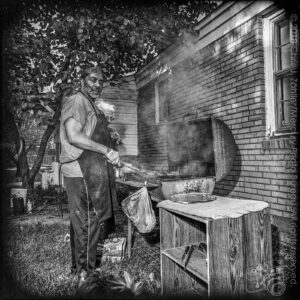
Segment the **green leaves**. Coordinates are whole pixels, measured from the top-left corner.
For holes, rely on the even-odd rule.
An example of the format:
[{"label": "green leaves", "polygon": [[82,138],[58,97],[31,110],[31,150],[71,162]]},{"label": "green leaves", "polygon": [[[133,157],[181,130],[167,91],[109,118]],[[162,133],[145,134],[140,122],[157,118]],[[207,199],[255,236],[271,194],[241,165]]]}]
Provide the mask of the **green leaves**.
[{"label": "green leaves", "polygon": [[[184,31],[190,31],[200,13],[207,13],[216,5],[211,1],[190,1],[184,5],[176,2],[172,3],[153,0],[153,4],[145,5],[137,3],[130,5],[126,1],[116,0],[92,2],[76,1],[72,5],[63,0],[51,1],[37,0],[24,4],[22,13],[5,33],[4,43],[8,70],[15,72],[9,72],[8,81],[8,89],[17,96],[16,92],[25,94],[40,92],[51,85],[57,92],[61,87],[66,88],[79,82],[79,70],[94,63],[101,66],[107,80],[114,80],[123,76],[128,73],[137,71],[150,61],[174,41]],[[17,87],[14,82],[18,80],[27,84]]]},{"label": "green leaves", "polygon": [[124,271],[123,274],[124,280],[120,279],[114,280],[110,282],[115,286],[111,287],[112,290],[115,290],[121,293],[127,290],[131,292],[134,296],[137,296],[141,294],[143,290],[143,282],[141,281],[134,282],[134,277],[131,275],[126,271]]},{"label": "green leaves", "polygon": [[67,16],[66,20],[69,22],[75,21],[73,20],[75,19],[71,16]]}]

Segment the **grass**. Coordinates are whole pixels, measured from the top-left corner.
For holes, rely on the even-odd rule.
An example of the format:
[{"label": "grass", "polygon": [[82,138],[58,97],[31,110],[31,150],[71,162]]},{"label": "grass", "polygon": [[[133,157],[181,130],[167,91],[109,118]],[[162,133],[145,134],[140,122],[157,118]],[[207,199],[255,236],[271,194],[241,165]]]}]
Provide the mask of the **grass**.
[{"label": "grass", "polygon": [[[30,216],[26,217],[25,221],[15,220],[6,225],[6,247],[4,253],[4,267],[6,271],[7,281],[10,285],[14,284],[15,288],[9,290],[9,297],[22,296],[28,295],[42,297],[66,297],[74,295],[75,291],[76,281],[68,276],[70,272],[70,261],[71,255],[69,242],[64,238],[69,232],[69,227],[67,219],[63,222],[61,218],[57,218],[54,222],[42,222],[48,218],[48,215],[40,216],[40,221],[34,222],[30,222]],[[120,290],[131,290],[126,283],[126,278],[130,277],[131,287],[138,285],[141,292],[135,294],[137,295],[158,295],[160,289],[159,276],[159,254],[152,250],[148,251],[146,250],[155,247],[148,244],[145,238],[136,233],[131,259],[126,257],[123,261],[114,263],[110,262],[106,262],[102,263],[98,275],[101,280],[101,274],[108,274],[112,280],[119,283],[124,282],[126,287]],[[112,295],[118,295],[118,289],[113,289],[113,283],[108,288]]]},{"label": "grass", "polygon": [[61,224],[57,224],[47,225],[39,223],[33,225],[29,224],[25,225],[9,224],[7,234],[7,247],[5,253],[7,255],[6,268],[18,287],[27,294],[42,296],[52,296],[71,295],[75,284],[66,278],[70,270],[69,264],[70,262],[70,246],[63,240],[68,231],[67,225]]}]

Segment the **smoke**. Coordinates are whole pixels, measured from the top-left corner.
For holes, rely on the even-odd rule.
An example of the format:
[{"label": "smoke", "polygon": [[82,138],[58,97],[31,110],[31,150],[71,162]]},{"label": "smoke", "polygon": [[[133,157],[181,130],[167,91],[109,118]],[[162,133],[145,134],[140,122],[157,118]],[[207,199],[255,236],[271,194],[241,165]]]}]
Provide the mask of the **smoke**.
[{"label": "smoke", "polygon": [[[139,143],[143,144],[143,149],[147,149],[147,154],[142,159],[151,167],[156,166],[158,159],[165,159],[165,146],[167,146],[167,152],[168,164],[161,164],[162,167],[169,167],[169,171],[176,175],[189,176],[214,176],[214,156],[212,134],[211,120],[178,121],[182,114],[182,109],[179,109],[186,101],[185,97],[193,97],[189,87],[192,88],[193,83],[191,70],[196,63],[192,61],[189,63],[184,63],[176,67],[176,72],[172,72],[172,76],[169,77],[169,93],[168,97],[172,100],[169,104],[169,111],[170,115],[167,118],[156,123],[156,106],[155,81],[153,80],[148,84],[139,90],[138,101],[138,117],[141,121],[139,125],[139,129],[142,133],[139,137]],[[198,114],[197,107],[195,109],[184,107],[184,112],[189,111],[193,118],[197,118]],[[183,89],[186,91],[184,98],[182,94]],[[167,140],[167,145],[164,144]]]},{"label": "smoke", "polygon": [[115,119],[116,106],[102,100],[99,100],[95,102],[96,106],[103,112],[110,122],[114,119]]},{"label": "smoke", "polygon": [[169,165],[170,171],[176,172],[180,175],[203,176],[210,176],[214,175],[214,154],[211,121],[210,119],[208,120],[200,120],[186,121],[171,123],[167,126],[167,145]]}]

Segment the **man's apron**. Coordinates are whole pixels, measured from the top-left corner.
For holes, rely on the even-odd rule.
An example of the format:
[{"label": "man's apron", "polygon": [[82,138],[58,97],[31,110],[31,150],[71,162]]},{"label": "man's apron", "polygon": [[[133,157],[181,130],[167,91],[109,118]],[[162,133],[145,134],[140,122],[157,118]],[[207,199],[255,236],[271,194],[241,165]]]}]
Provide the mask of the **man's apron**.
[{"label": "man's apron", "polygon": [[[113,215],[112,203],[115,196],[115,183],[113,166],[107,162],[103,154],[88,150],[84,150],[78,160],[80,166],[83,174],[89,196],[91,200],[92,209],[98,214],[99,222],[102,222],[112,217]],[[91,139],[112,149],[114,146],[107,128],[108,124],[105,116],[102,112],[98,113],[95,111],[97,118],[97,123],[95,127],[94,132],[91,137]]]},{"label": "man's apron", "polygon": [[[113,213],[113,203],[117,203],[116,198],[115,183],[113,166],[105,159],[104,155],[93,151],[84,150],[78,160],[83,176],[87,192],[87,203],[84,205],[86,208],[85,216],[79,224],[75,216],[73,223],[71,220],[71,233],[78,232],[82,234],[77,234],[78,244],[80,245],[87,244],[86,248],[80,247],[81,250],[76,254],[76,249],[72,249],[72,255],[73,267],[76,260],[77,272],[84,266],[86,261],[87,266],[87,270],[92,270],[95,266],[97,245],[100,239],[104,239],[108,233],[113,232],[115,228]],[[108,123],[106,117],[101,111],[97,111],[92,101],[88,99],[91,103],[94,109],[97,118],[97,122],[93,133],[91,139],[110,148],[114,149],[114,145],[107,127]],[[76,242],[76,234],[74,237]]]}]

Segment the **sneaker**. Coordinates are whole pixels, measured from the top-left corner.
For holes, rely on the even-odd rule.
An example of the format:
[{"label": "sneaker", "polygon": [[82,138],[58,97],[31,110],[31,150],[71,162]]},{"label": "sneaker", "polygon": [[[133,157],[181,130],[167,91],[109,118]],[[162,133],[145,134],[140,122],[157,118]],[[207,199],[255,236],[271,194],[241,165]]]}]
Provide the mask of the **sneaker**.
[{"label": "sneaker", "polygon": [[85,282],[87,278],[87,272],[85,270],[81,271],[78,275],[78,277],[77,290],[80,289]]}]

